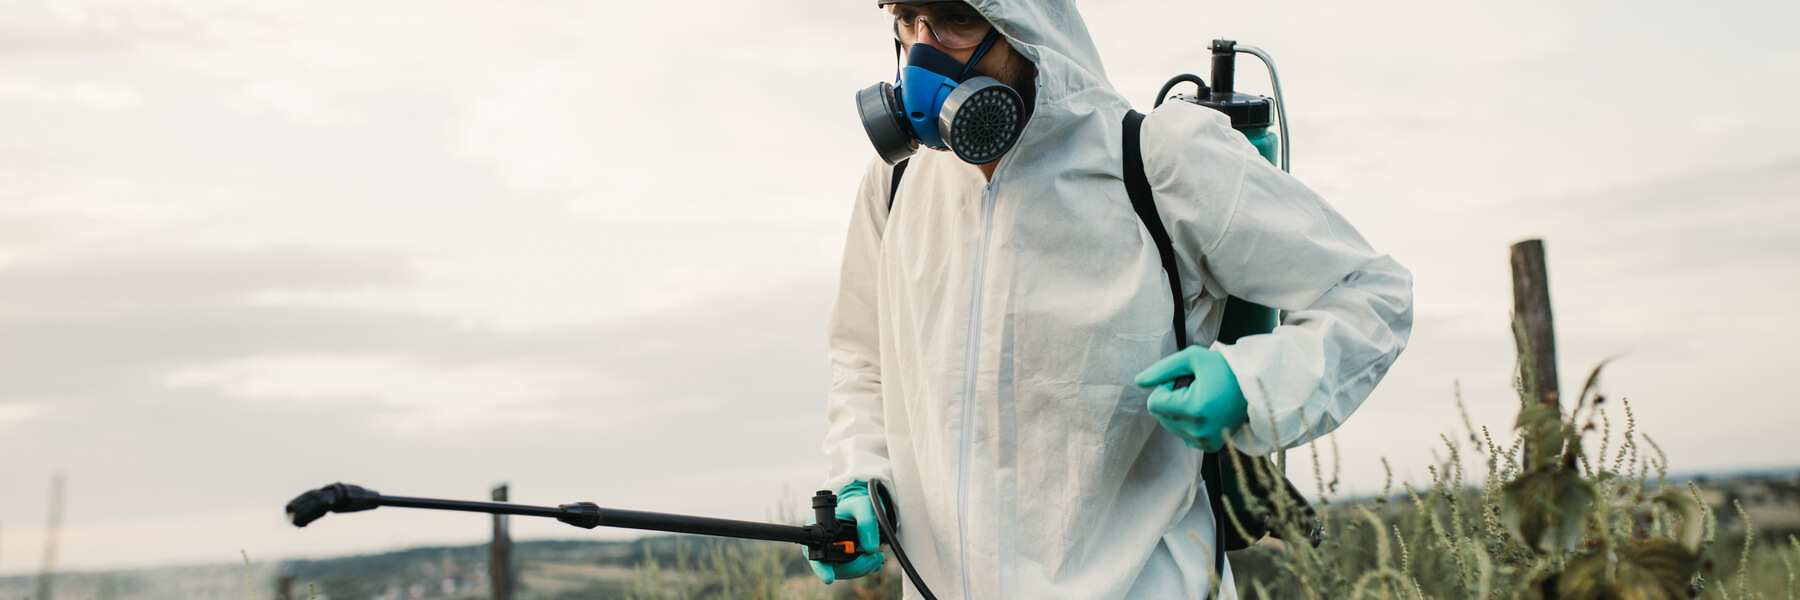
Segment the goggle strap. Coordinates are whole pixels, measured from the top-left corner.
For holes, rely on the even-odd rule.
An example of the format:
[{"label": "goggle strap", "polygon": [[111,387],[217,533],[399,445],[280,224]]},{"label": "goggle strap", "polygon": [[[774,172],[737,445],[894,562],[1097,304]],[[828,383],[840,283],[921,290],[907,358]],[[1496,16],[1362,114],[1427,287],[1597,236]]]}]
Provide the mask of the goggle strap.
[{"label": "goggle strap", "polygon": [[997,28],[994,28],[989,31],[965,65],[963,70],[956,79],[959,82],[966,80],[973,68],[984,56],[1001,38]]}]

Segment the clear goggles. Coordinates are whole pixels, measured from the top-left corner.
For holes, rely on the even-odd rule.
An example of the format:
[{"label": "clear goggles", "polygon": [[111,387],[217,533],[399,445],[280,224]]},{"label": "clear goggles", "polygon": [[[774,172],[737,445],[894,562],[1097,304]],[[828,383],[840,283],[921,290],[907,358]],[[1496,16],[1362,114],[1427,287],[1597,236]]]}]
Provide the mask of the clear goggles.
[{"label": "clear goggles", "polygon": [[988,21],[972,8],[960,3],[943,3],[917,7],[901,4],[889,4],[886,11],[894,27],[896,38],[907,47],[928,36],[941,48],[960,50],[978,46],[993,27]]}]

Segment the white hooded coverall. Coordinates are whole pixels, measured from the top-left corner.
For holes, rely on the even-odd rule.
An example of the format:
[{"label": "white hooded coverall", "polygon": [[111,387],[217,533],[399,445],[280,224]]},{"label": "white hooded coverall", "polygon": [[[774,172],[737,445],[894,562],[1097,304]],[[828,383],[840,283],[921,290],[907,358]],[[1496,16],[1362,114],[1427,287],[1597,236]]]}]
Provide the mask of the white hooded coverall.
[{"label": "white hooded coverall", "polygon": [[[1132,209],[1122,180],[1122,117],[1132,106],[1109,86],[1092,41],[1071,0],[969,0],[1038,71],[1035,114],[990,181],[949,152],[923,151],[912,159],[888,214],[889,166],[876,158],[864,176],[852,216],[828,339],[834,378],[828,404],[829,490],[860,479],[891,482],[903,545],[928,586],[943,599],[1203,599],[1211,581],[1213,521],[1199,474],[1202,455],[1165,430],[1145,408],[1148,391],[1132,385],[1135,374],[1175,350],[1170,293],[1154,243]],[[1412,318],[1410,273],[1372,248],[1341,215],[1298,181],[1268,164],[1221,113],[1185,102],[1168,102],[1143,120],[1141,149],[1158,210],[1176,250],[1190,339],[1223,352],[1249,401],[1249,421],[1229,437],[1252,455],[1295,446],[1336,429],[1366,398],[1407,343]],[[1228,294],[1287,312],[1277,330],[1227,346],[1214,342]],[[1234,597],[1227,574],[1222,597]]]}]

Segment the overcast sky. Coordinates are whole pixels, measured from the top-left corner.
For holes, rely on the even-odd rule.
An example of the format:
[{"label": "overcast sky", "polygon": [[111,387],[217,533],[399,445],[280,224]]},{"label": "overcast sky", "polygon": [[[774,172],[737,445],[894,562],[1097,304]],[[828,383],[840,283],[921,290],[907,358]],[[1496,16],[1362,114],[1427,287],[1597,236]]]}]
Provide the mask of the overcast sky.
[{"label": "overcast sky", "polygon": [[[38,569],[52,471],[69,475],[61,565],[81,569],[310,556],[483,540],[485,518],[398,510],[332,517],[301,531],[282,522],[281,506],[298,492],[341,479],[391,494],[480,498],[494,482],[511,481],[514,499],[761,519],[804,498],[824,476],[825,322],[855,181],[872,153],[851,106],[855,90],[893,75],[891,39],[873,2],[604,3],[542,0],[66,0],[1,2],[0,19],[0,574]],[[1115,0],[1083,6],[1115,87],[1145,110],[1168,76],[1207,70],[1206,42],[1224,36],[1264,48],[1276,58],[1292,115],[1294,170],[1417,277],[1414,342],[1377,392],[1337,435],[1346,493],[1379,492],[1385,456],[1403,478],[1423,483],[1442,434],[1458,429],[1456,381],[1475,421],[1503,431],[1513,419],[1507,245],[1530,236],[1546,238],[1566,388],[1609,355],[1606,389],[1634,405],[1637,422],[1684,472],[1800,465],[1794,372],[1800,261],[1800,7],[1792,2],[1585,1],[1236,3]],[[553,522],[515,524],[521,537],[621,537],[621,532],[582,533]],[[1266,79],[1240,61],[1239,88],[1267,93]]]}]

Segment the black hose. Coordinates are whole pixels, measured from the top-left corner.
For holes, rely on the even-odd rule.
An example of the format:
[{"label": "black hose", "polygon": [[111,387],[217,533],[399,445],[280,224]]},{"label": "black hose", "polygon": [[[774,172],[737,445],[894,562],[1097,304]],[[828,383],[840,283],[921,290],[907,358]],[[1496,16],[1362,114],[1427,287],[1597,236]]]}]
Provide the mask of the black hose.
[{"label": "black hose", "polygon": [[1153,104],[1153,108],[1160,106],[1174,86],[1183,82],[1193,82],[1199,89],[1197,97],[1203,99],[1210,93],[1210,89],[1200,77],[1192,74],[1183,74],[1175,77],[1164,84],[1158,94]]},{"label": "black hose", "polygon": [[871,498],[878,526],[886,538],[907,577],[925,600],[936,600],[914,568],[902,546],[896,533],[895,526],[887,511],[885,504],[891,500],[888,491],[880,480],[870,481],[871,487]]}]

